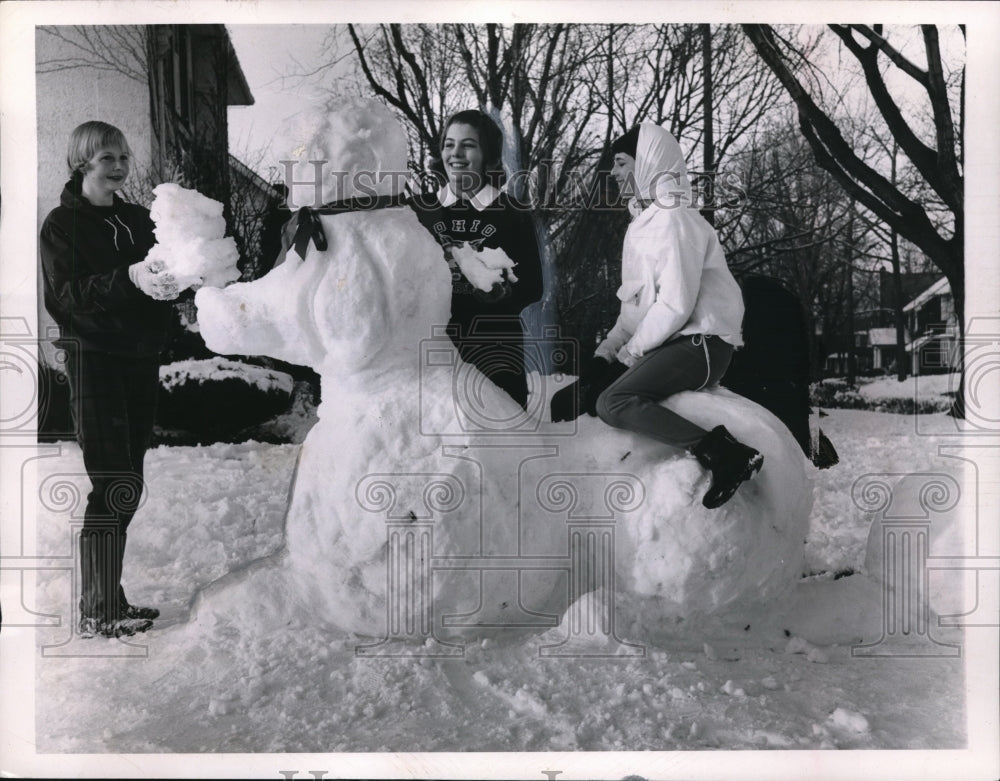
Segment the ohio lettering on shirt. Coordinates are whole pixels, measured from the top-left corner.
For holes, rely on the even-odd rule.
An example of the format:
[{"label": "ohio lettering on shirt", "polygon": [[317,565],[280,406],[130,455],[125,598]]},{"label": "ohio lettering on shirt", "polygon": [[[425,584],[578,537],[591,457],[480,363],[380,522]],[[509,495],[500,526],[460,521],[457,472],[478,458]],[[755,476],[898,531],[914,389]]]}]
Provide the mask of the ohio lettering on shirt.
[{"label": "ohio lettering on shirt", "polygon": [[453,293],[464,295],[472,295],[476,288],[463,275],[457,262],[452,256],[450,248],[466,243],[478,251],[483,250],[485,241],[497,231],[496,225],[477,217],[457,218],[437,220],[432,227],[435,235],[444,248],[452,279]]}]

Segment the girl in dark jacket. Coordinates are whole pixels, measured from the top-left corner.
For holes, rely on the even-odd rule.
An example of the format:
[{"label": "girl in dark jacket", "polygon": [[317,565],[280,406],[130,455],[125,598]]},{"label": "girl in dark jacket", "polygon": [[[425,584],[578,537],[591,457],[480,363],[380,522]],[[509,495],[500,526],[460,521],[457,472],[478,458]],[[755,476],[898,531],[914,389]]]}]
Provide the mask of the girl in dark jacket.
[{"label": "girl in dark jacket", "polygon": [[145,207],[126,203],[117,195],[129,174],[130,150],[122,131],[111,125],[93,120],[78,126],[70,136],[67,159],[71,177],[62,192],[60,205],[49,213],[39,233],[45,306],[61,329],[56,346],[65,351],[75,429],[91,484],[80,539],[81,579],[79,632],[83,637],[130,635],[148,629],[159,610],[129,604],[120,583],[127,528],[138,506],[143,488],[143,459],[151,439],[159,381],[159,352],[164,344],[171,308],[167,301],[179,295],[173,279],[144,257],[155,242],[152,222]]},{"label": "girl in dark jacket", "polygon": [[[442,131],[439,145],[446,182],[437,192],[417,196],[412,203],[420,220],[447,250],[452,273],[452,307],[449,330],[463,360],[473,364],[524,408],[528,398],[524,354],[524,329],[519,315],[524,308],[542,298],[542,270],[535,230],[527,207],[500,190],[504,180],[502,161],[502,132],[488,115],[475,109],[451,115]],[[480,249],[501,249],[515,264],[514,277],[495,283],[492,290],[482,291],[466,277],[448,250],[463,245]]]}]

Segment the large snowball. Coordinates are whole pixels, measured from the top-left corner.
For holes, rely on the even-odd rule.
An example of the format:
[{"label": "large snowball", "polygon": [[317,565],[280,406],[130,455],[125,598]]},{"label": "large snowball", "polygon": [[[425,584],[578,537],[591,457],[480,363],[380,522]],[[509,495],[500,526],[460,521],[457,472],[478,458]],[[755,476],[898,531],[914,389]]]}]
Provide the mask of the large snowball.
[{"label": "large snowball", "polygon": [[[419,380],[419,410],[402,374],[388,387],[325,396],[323,417],[304,445],[287,529],[290,557],[299,571],[315,573],[310,602],[325,605],[325,615],[335,624],[361,633],[380,634],[399,600],[386,585],[399,562],[391,553],[394,542],[410,534],[410,544],[428,546],[413,553],[410,568],[433,555],[434,570],[422,587],[433,596],[433,619],[443,633],[476,630],[456,627],[453,616],[472,615],[483,628],[517,624],[525,613],[560,614],[572,596],[571,579],[590,578],[587,588],[611,587],[639,600],[643,624],[731,612],[781,595],[799,579],[812,495],[802,452],[780,421],[755,404],[723,390],[677,395],[669,405],[705,426],[721,423],[765,454],[765,469],[720,509],[708,510],[700,503],[709,479],[694,459],[650,440],[612,429],[596,419],[582,418],[575,435],[557,437],[559,426],[545,425],[538,435],[513,442],[489,435],[443,440],[426,433],[456,423],[453,372],[423,366]],[[614,544],[613,564],[594,575],[600,559],[577,558],[573,545]],[[495,557],[510,557],[522,570],[513,581],[495,572],[484,575]],[[496,410],[514,403],[498,392],[486,401]],[[553,563],[549,570],[538,567],[542,558]],[[416,366],[408,382],[418,382]],[[457,427],[471,426],[467,417]]]}]

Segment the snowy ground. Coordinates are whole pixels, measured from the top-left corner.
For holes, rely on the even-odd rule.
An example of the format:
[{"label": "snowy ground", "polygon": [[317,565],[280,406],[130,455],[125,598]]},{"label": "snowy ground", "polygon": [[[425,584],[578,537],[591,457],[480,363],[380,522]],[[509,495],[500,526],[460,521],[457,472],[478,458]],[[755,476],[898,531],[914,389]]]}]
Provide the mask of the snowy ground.
[{"label": "snowy ground", "polygon": [[[717,749],[946,749],[966,746],[965,658],[852,658],[851,644],[879,639],[882,623],[880,588],[862,572],[869,521],[852,503],[850,486],[865,473],[931,471],[959,474],[957,461],[937,455],[939,445],[954,441],[955,421],[943,415],[922,417],[919,432],[911,416],[832,409],[821,425],[839,451],[840,465],[815,472],[816,498],[806,550],[806,575],[791,598],[722,624],[677,627],[675,633],[646,643],[641,657],[540,658],[539,646],[560,640],[562,629],[471,643],[460,658],[359,658],[354,649],[368,640],[301,623],[273,633],[214,636],[196,632],[186,621],[190,602],[208,583],[282,549],[284,511],[299,445],[245,444],[157,448],[148,455],[149,496],[130,532],[125,582],[132,601],[163,608],[155,629],[129,644],[72,638],[64,625],[37,631],[36,738],[42,753],[578,751]],[[72,598],[68,571],[38,574],[37,610],[67,616]],[[60,455],[40,461],[39,480],[61,473],[85,487],[78,447],[63,443]],[[45,509],[38,521],[41,551],[62,551],[69,542],[67,517]],[[932,627],[935,640],[962,645],[961,630]],[[629,640],[629,627],[619,627],[619,638]]]}]

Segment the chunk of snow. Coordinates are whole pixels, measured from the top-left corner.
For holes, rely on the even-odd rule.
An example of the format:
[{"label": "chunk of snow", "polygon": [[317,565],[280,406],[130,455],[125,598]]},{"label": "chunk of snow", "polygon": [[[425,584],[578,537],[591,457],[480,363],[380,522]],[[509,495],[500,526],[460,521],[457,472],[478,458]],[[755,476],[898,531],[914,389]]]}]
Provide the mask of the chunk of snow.
[{"label": "chunk of snow", "polygon": [[147,255],[147,259],[161,261],[164,268],[160,273],[170,273],[181,290],[196,285],[220,287],[239,278],[240,272],[237,266],[239,255],[234,239],[223,235],[226,229],[222,204],[197,192],[173,183],[163,183],[154,188],[150,214],[156,226],[154,230],[157,242]]},{"label": "chunk of snow", "polygon": [[745,697],[746,693],[744,689],[738,686],[731,680],[727,680],[721,688],[722,692],[735,697]]},{"label": "chunk of snow", "polygon": [[837,707],[828,718],[828,723],[835,727],[857,733],[866,733],[870,731],[870,726],[867,718],[863,715],[859,713],[843,707]]},{"label": "chunk of snow", "polygon": [[307,108],[287,121],[283,131],[295,139],[293,148],[285,151],[281,159],[294,161],[294,165],[286,165],[286,175],[293,183],[289,196],[292,207],[318,207],[325,203],[355,197],[370,198],[374,195],[392,195],[401,193],[408,175],[406,136],[400,124],[384,105],[374,100],[339,97],[324,104]]},{"label": "chunk of snow", "polygon": [[478,250],[464,242],[460,245],[451,247],[450,251],[453,258],[458,264],[463,274],[470,283],[480,290],[489,292],[495,284],[499,284],[505,281],[516,282],[517,278],[512,270],[516,264],[501,248],[486,248]]}]

